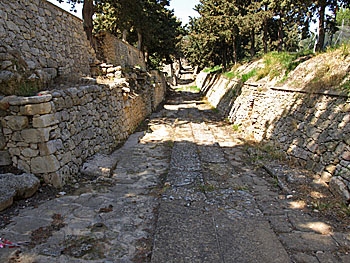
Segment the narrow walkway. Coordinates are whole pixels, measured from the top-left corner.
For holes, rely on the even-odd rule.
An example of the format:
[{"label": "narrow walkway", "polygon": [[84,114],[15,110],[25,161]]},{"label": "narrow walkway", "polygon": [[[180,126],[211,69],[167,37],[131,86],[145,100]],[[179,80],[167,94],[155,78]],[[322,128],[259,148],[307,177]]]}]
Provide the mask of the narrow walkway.
[{"label": "narrow walkway", "polygon": [[84,166],[84,173],[95,178],[84,183],[76,183],[75,190],[71,193],[43,203],[34,208],[21,209],[18,215],[4,229],[0,229],[0,237],[13,241],[28,241],[29,245],[11,249],[0,249],[0,262],[72,263],[89,262],[109,263],[136,262],[169,263],[192,262],[224,263],[243,262],[350,262],[349,249],[350,233],[333,232],[330,226],[300,209],[291,206],[290,200],[280,194],[271,177],[262,169],[254,167],[249,163],[245,144],[230,126],[220,121],[216,112],[202,101],[197,94],[183,93],[172,96],[160,111],[152,115],[147,131],[133,134],[123,147],[109,156],[98,155]]}]

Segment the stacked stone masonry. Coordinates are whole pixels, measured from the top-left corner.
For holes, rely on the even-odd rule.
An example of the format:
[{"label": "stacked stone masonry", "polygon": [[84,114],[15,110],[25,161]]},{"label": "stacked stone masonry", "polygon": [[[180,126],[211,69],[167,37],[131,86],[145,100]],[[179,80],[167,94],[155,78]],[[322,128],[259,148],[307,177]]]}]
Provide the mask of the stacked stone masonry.
[{"label": "stacked stone masonry", "polygon": [[117,39],[116,37],[111,34],[107,32],[99,32],[95,37],[95,43],[97,52],[96,55],[99,60],[105,62],[109,64],[118,65],[124,68],[125,67],[130,65],[137,66],[145,70],[146,66],[145,59],[144,60],[143,52],[121,40]]},{"label": "stacked stone masonry", "polygon": [[81,76],[90,75],[90,63],[95,62],[95,55],[83,29],[83,25],[82,20],[44,0],[15,1],[7,0],[1,0],[0,5],[0,80],[1,93],[11,95],[17,86],[23,84],[24,88],[36,85],[42,86],[48,85],[53,79],[72,80],[79,79]]},{"label": "stacked stone masonry", "polygon": [[202,73],[197,77],[197,85],[206,95],[210,103],[220,111],[246,135],[251,137],[260,142],[265,141],[272,142],[289,156],[320,176],[322,180],[329,183],[331,191],[339,194],[348,201],[350,201],[350,98],[346,96],[326,93],[313,94],[295,90],[253,85],[245,85],[237,80],[229,80],[221,76]]},{"label": "stacked stone masonry", "polygon": [[[5,150],[10,154],[13,165],[27,172],[37,175],[57,187],[61,186],[79,172],[84,161],[96,153],[110,153],[117,145],[131,134],[144,118],[152,112],[164,98],[166,85],[162,76],[156,72],[152,75],[143,72],[135,75],[136,79],[132,80],[118,79],[117,83],[106,85],[90,85],[73,87],[62,90],[56,90],[43,92],[37,96],[29,97],[23,97],[11,96],[3,98],[1,102],[2,127],[3,127]],[[142,79],[142,84],[136,84],[137,78],[140,83]]]}]

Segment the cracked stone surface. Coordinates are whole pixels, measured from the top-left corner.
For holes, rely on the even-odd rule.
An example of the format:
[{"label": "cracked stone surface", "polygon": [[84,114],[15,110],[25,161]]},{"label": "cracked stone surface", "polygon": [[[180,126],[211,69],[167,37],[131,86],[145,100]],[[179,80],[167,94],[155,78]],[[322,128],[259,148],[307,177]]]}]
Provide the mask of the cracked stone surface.
[{"label": "cracked stone surface", "polygon": [[350,262],[350,229],[339,231],[330,222],[298,204],[293,187],[276,187],[276,183],[269,173],[283,173],[284,183],[306,183],[305,178],[294,170],[276,166],[272,163],[256,167],[250,162],[245,143],[240,134],[235,132],[207,105],[200,98],[198,94],[185,93],[174,95],[167,100],[163,108],[151,116],[147,131],[132,135],[123,147],[108,156],[97,155],[84,165],[83,172],[94,180],[75,184],[75,190],[34,207],[23,208],[0,232],[0,237],[13,241],[28,241],[30,245],[12,249],[0,249],[0,262],[75,263],[89,262],[104,263],[139,262],[166,263],[174,262],[248,262]]}]

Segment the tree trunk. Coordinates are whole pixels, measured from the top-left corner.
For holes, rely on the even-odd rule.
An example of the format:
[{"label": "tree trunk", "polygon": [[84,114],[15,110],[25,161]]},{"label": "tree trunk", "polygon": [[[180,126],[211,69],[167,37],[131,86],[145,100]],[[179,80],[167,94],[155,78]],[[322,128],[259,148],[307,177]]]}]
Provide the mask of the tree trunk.
[{"label": "tree trunk", "polygon": [[128,30],[124,29],[122,33],[122,40],[123,42],[127,42],[127,40]]},{"label": "tree trunk", "polygon": [[142,35],[139,29],[137,31],[138,41],[137,46],[137,48],[140,52],[142,49]]},{"label": "tree trunk", "polygon": [[284,39],[283,26],[282,15],[279,20],[278,31],[278,52],[281,52],[283,49]]},{"label": "tree trunk", "polygon": [[90,42],[91,46],[93,46],[93,40],[92,36],[93,26],[93,16],[95,11],[94,8],[93,0],[85,0],[83,5],[82,12],[83,23],[84,31],[86,32],[87,38]]},{"label": "tree trunk", "polygon": [[236,39],[234,36],[233,41],[233,55],[234,63],[236,64],[238,61],[238,53]]},{"label": "tree trunk", "polygon": [[325,24],[325,18],[326,2],[324,1],[320,1],[319,12],[319,16],[318,31],[318,35],[317,42],[315,46],[315,51],[322,51],[324,47],[325,35],[325,27],[324,22]]},{"label": "tree trunk", "polygon": [[253,27],[251,30],[251,43],[250,52],[252,59],[255,55],[255,31]]},{"label": "tree trunk", "polygon": [[[146,64],[147,65],[149,61],[149,53],[147,47],[144,47],[144,51],[143,56],[144,56],[144,60]],[[140,52],[139,50],[140,54],[142,54],[141,50]]]},{"label": "tree trunk", "polygon": [[172,81],[172,85],[177,86],[178,82],[177,81],[177,77],[173,66],[173,62],[170,63],[171,73]]},{"label": "tree trunk", "polygon": [[266,54],[268,51],[268,43],[267,45],[268,37],[268,19],[266,18],[264,19],[263,32],[263,45],[264,53]]}]

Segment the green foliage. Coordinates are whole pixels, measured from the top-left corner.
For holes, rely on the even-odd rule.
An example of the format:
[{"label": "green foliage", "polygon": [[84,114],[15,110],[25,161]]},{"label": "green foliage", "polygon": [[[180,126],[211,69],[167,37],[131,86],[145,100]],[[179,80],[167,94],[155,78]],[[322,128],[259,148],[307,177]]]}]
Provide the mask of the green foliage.
[{"label": "green foliage", "polygon": [[240,131],[241,127],[241,124],[233,124],[232,127],[232,129],[236,132]]},{"label": "green foliage", "polygon": [[348,57],[348,56],[350,53],[350,44],[348,43],[343,43],[340,48],[343,56],[344,58]]},{"label": "green foliage", "polygon": [[24,81],[26,82],[22,82],[18,85],[18,89],[15,92],[16,95],[21,96],[32,96],[36,94],[38,92],[40,88],[39,83],[31,81]]},{"label": "green foliage", "polygon": [[281,50],[296,51],[299,47],[300,39],[308,37],[308,26],[310,21],[309,12],[311,1],[292,0],[276,1],[278,0],[258,1],[242,1],[238,0],[226,1],[201,0],[195,9],[200,15],[197,19],[192,19],[188,28],[189,34],[184,53],[188,59],[193,65],[197,65],[201,68],[220,64],[225,68],[240,61],[247,59],[253,59],[257,54],[266,53],[270,50]]},{"label": "green foliage", "polygon": [[287,76],[289,72],[295,69],[303,60],[298,58],[305,55],[305,53],[301,53],[279,52],[271,52],[263,56],[264,67],[257,70],[256,75],[258,80],[263,78],[269,76],[270,80],[277,77],[282,77]]},{"label": "green foliage", "polygon": [[238,78],[240,76],[234,71],[230,71],[228,72],[224,72],[223,75],[224,77],[230,80],[234,78]]},{"label": "green foliage", "polygon": [[159,68],[163,62],[171,63],[171,57],[176,57],[180,52],[179,44],[185,29],[181,28],[181,22],[175,16],[173,10],[168,10],[169,1],[165,0],[146,0],[142,1],[136,0],[126,0],[110,1],[97,1],[96,10],[96,17],[94,21],[94,28],[95,32],[104,31],[108,31],[116,36],[125,40],[136,47],[145,54],[149,68]]},{"label": "green foliage", "polygon": [[340,89],[345,92],[350,96],[350,80],[346,81],[346,82],[342,84]]},{"label": "green foliage", "polygon": [[257,69],[254,69],[249,72],[245,74],[243,74],[241,78],[242,82],[245,82],[251,78],[255,76],[256,76],[257,72]]},{"label": "green foliage", "polygon": [[350,26],[350,9],[348,8],[341,8],[337,14],[336,21],[338,26],[343,26],[341,25]]},{"label": "green foliage", "polygon": [[186,86],[182,87],[179,88],[175,90],[179,91],[184,91],[196,93],[200,92],[200,88],[196,86]]},{"label": "green foliage", "polygon": [[198,186],[200,192],[204,193],[211,192],[215,191],[215,186],[209,183],[206,183]]},{"label": "green foliage", "polygon": [[203,71],[203,72],[208,73],[217,73],[221,72],[223,68],[221,67],[223,66],[216,65],[216,66],[209,68],[205,68]]},{"label": "green foliage", "polygon": [[242,82],[245,82],[251,78],[257,75],[257,69],[254,69],[249,72],[245,74],[240,74],[236,71],[232,71],[232,70],[228,72],[224,72],[222,75],[226,78],[230,80],[234,78],[241,79]]}]

